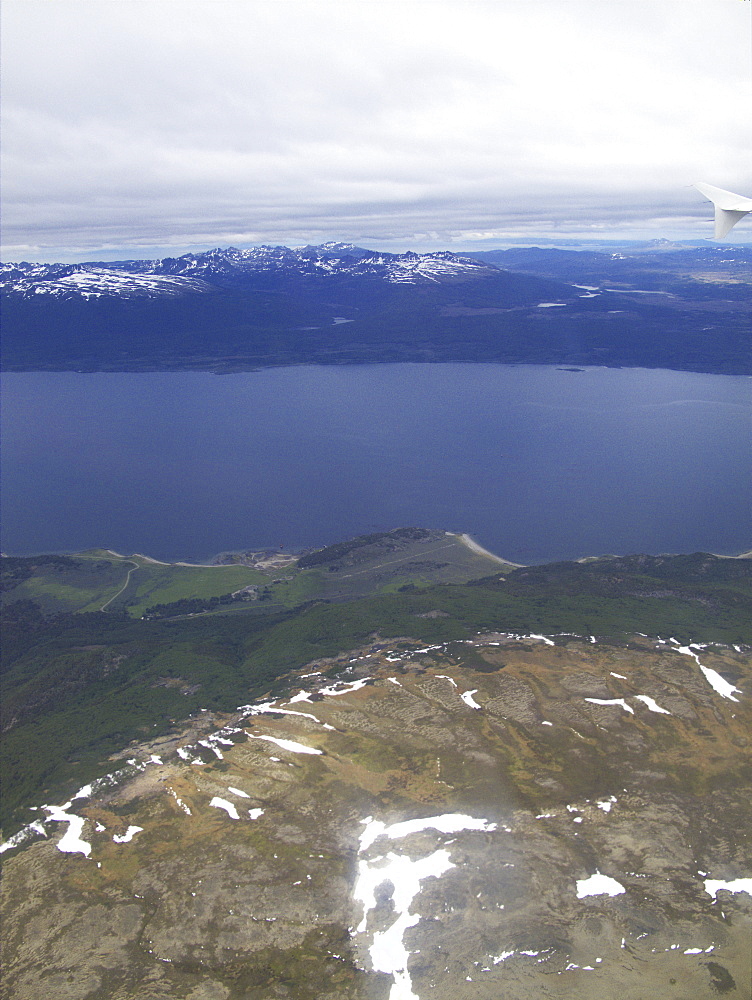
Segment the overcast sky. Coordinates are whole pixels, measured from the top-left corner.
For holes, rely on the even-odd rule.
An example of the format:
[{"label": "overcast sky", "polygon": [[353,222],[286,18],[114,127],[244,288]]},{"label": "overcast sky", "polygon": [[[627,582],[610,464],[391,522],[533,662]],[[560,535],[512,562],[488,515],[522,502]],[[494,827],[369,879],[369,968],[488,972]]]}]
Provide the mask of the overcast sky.
[{"label": "overcast sky", "polygon": [[[220,245],[299,244],[341,240],[388,249],[467,248],[503,245],[508,239],[645,236],[694,239],[712,236],[712,206],[688,185],[699,179],[752,197],[752,0],[262,0],[5,0],[3,7],[3,260],[67,260],[174,254]],[[731,232],[729,240],[750,242],[750,216]]]}]

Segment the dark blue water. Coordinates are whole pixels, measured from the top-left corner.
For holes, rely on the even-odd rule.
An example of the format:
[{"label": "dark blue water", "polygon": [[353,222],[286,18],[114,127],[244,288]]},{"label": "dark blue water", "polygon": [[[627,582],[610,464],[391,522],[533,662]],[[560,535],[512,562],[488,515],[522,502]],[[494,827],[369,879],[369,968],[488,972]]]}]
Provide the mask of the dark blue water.
[{"label": "dark blue water", "polygon": [[287,551],[324,544],[406,524],[466,531],[488,548],[512,560],[529,563],[603,553],[709,551],[731,554],[750,549],[751,398],[749,378],[648,370],[591,368],[579,373],[547,367],[470,364],[292,367],[226,376],[206,373],[15,373],[3,375],[2,550],[14,554],[78,550],[99,546],[166,559],[203,559],[222,550],[284,546]]}]

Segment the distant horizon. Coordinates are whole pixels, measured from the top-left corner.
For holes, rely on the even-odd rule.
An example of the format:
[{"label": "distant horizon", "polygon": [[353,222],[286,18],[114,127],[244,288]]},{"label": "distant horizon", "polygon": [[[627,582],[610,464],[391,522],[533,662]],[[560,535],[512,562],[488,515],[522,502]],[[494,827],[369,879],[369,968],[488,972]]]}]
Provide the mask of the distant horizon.
[{"label": "distant horizon", "polygon": [[380,240],[365,237],[361,239],[328,238],[317,241],[231,241],[191,243],[177,245],[163,244],[140,246],[128,245],[80,250],[21,251],[14,256],[4,253],[0,257],[0,263],[80,264],[93,263],[114,263],[129,260],[145,260],[174,258],[217,250],[235,249],[244,250],[265,247],[284,247],[292,250],[335,243],[351,245],[370,251],[398,254],[412,252],[422,254],[448,252],[459,255],[480,252],[522,248],[577,249],[620,247],[668,244],[686,247],[751,248],[752,238],[742,231],[733,233],[734,238],[718,241],[709,236],[666,235],[648,231],[633,232],[621,235],[581,235],[561,236],[549,233],[544,235],[497,237],[474,241]]}]

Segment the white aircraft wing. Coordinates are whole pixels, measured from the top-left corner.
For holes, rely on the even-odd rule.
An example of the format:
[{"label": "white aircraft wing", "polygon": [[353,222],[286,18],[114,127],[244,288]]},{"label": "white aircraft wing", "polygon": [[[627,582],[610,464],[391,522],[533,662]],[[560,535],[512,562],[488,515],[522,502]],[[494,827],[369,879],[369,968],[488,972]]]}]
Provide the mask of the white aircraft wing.
[{"label": "white aircraft wing", "polygon": [[752,199],[734,193],[705,183],[695,183],[694,187],[715,205],[715,226],[714,239],[722,239],[740,219],[752,211]]}]

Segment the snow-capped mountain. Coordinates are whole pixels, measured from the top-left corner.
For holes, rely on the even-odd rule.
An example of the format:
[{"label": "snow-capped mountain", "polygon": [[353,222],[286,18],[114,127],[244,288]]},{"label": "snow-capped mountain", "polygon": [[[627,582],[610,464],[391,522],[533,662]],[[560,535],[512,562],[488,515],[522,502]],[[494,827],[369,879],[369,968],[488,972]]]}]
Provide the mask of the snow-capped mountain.
[{"label": "snow-capped mountain", "polygon": [[26,298],[45,296],[65,299],[105,297],[126,298],[150,298],[207,292],[220,288],[236,288],[267,275],[315,277],[337,276],[370,277],[396,283],[444,282],[482,277],[497,271],[496,267],[446,252],[391,254],[368,251],[350,244],[329,243],[297,248],[262,246],[248,249],[218,248],[202,253],[151,261],[98,262],[66,265],[61,264],[15,263],[0,265],[0,289],[4,294]]},{"label": "snow-capped mountain", "polygon": [[222,284],[230,281],[234,284],[246,277],[266,273],[283,273],[307,276],[370,276],[394,282],[410,281],[415,282],[451,280],[485,276],[497,268],[446,251],[424,254],[412,253],[394,254],[371,251],[349,244],[331,242],[318,246],[307,246],[295,248],[263,246],[242,250],[234,248],[216,249],[196,255],[188,254],[174,259],[168,258],[155,264],[154,272],[195,276]]},{"label": "snow-capped mountain", "polygon": [[0,266],[0,289],[3,293],[25,297],[40,296],[52,296],[56,298],[76,298],[86,299],[105,297],[125,298],[136,297],[153,298],[165,296],[174,297],[186,293],[211,291],[211,285],[198,279],[151,273],[132,273],[100,266],[82,265],[63,266],[59,265],[18,264]]},{"label": "snow-capped mountain", "polygon": [[446,251],[430,253],[385,253],[339,242],[317,246],[222,248],[165,259],[69,264],[11,263],[0,266],[3,319],[3,365],[9,369],[129,370],[208,367],[224,371],[285,364],[467,360],[512,363],[662,367],[736,374],[749,373],[749,267],[726,250],[711,266],[704,248],[632,255],[525,248],[463,256]]}]

